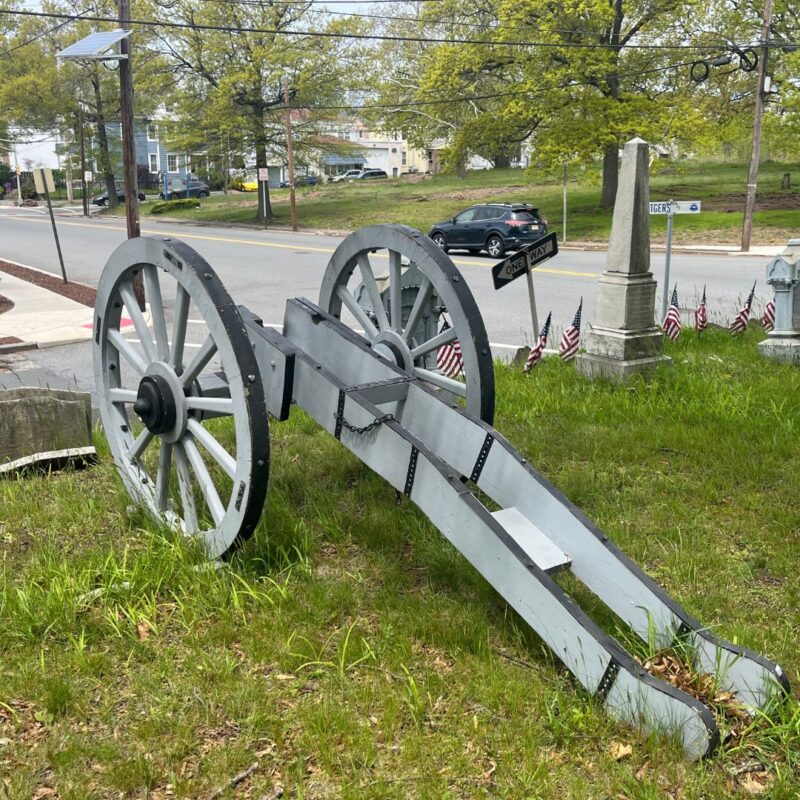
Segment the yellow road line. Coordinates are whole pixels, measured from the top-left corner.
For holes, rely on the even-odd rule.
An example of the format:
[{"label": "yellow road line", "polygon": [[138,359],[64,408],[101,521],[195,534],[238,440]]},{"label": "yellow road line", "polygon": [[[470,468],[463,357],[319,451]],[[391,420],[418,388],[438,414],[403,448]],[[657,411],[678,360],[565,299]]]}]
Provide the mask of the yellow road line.
[{"label": "yellow road line", "polygon": [[[248,245],[252,246],[277,249],[300,250],[330,254],[334,252],[334,248],[326,248],[310,246],[303,244],[285,244],[227,237],[186,233],[182,232],[176,238]],[[574,277],[580,277],[597,278],[600,273],[576,271],[572,270],[538,267],[535,272]],[[84,223],[64,221],[59,220],[58,225],[124,232],[125,228],[118,226],[107,227],[101,224]],[[453,258],[454,263],[459,265],[489,268],[494,265],[483,262]],[[39,224],[50,225],[49,221],[19,216],[13,219]],[[164,231],[142,228],[142,233],[164,237]],[[389,257],[382,253],[377,253],[378,257]]]}]

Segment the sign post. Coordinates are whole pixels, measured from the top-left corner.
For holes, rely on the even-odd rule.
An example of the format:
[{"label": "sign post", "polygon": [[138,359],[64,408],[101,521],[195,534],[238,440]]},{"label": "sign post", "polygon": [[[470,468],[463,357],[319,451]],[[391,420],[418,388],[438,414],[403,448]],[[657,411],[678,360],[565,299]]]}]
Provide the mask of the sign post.
[{"label": "sign post", "polygon": [[[267,198],[266,189],[269,179],[269,167],[260,167],[258,170],[258,179],[263,200],[263,208],[267,209]],[[266,215],[265,216],[265,228],[268,227]]]},{"label": "sign post", "polygon": [[68,283],[61,249],[51,202],[50,191],[55,191],[55,187],[51,169],[38,169],[34,171],[34,181],[36,190],[38,194],[44,194],[46,198],[54,236],[64,283]]},{"label": "sign post", "polygon": [[666,317],[669,295],[671,255],[673,227],[673,219],[676,214],[695,214],[701,212],[701,201],[678,201],[670,200],[666,202],[650,202],[650,215],[666,215],[667,219],[665,265],[662,299],[662,320]]},{"label": "sign post", "polygon": [[496,264],[492,269],[492,277],[495,290],[499,290],[524,274],[527,282],[534,338],[538,335],[539,330],[532,273],[532,268],[558,254],[558,247],[556,233],[554,232],[524,247],[508,258]]}]

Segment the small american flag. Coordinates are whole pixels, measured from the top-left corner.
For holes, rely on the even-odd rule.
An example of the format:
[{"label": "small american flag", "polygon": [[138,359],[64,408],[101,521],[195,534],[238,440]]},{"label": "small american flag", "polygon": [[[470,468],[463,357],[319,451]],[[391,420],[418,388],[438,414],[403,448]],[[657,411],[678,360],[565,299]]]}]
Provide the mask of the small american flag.
[{"label": "small american flag", "polygon": [[754,282],[753,287],[744,305],[734,319],[729,328],[731,335],[736,335],[741,333],[746,329],[752,305],[756,283]]},{"label": "small american flag", "polygon": [[[464,365],[462,352],[459,340],[456,339],[445,344],[438,349],[436,359],[437,368],[446,376],[452,378],[457,376],[463,373]],[[440,334],[451,327],[445,319]]]},{"label": "small american flag", "polygon": [[673,341],[677,340],[681,332],[681,322],[678,302],[677,289],[677,283],[673,291],[670,305],[664,320],[662,326],[667,336]]},{"label": "small american flag", "polygon": [[774,300],[770,300],[767,304],[762,319],[762,324],[766,332],[770,332],[774,329],[775,319],[775,304]]},{"label": "small american flag", "polygon": [[706,302],[706,287],[704,284],[704,289],[702,299],[699,306],[695,308],[694,314],[695,318],[695,327],[698,333],[702,333],[706,328],[708,324]]},{"label": "small american flag", "polygon": [[573,360],[578,352],[580,335],[581,318],[582,308],[582,297],[579,306],[571,325],[565,329],[560,342],[559,351],[559,355],[562,360],[566,362]]},{"label": "small american flag", "polygon": [[524,367],[524,372],[529,372],[531,368],[540,362],[546,345],[550,327],[552,314],[549,313],[546,321],[535,343],[530,352]]}]

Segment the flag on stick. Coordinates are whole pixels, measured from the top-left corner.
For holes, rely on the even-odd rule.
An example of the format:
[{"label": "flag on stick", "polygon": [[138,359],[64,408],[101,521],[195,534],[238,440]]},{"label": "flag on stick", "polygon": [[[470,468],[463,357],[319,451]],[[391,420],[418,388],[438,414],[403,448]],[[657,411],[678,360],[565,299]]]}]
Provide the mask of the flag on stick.
[{"label": "flag on stick", "polygon": [[546,345],[550,327],[552,314],[549,313],[545,323],[533,347],[532,347],[524,367],[524,372],[529,372],[531,368],[540,362]]},{"label": "flag on stick", "polygon": [[706,302],[706,287],[704,284],[704,289],[702,299],[699,306],[696,307],[694,312],[695,318],[695,327],[698,333],[702,333],[706,328],[708,324]]},{"label": "flag on stick", "polygon": [[559,351],[559,355],[562,360],[566,362],[573,360],[577,354],[579,346],[582,306],[582,297],[579,306],[571,325],[565,329],[560,342]]},{"label": "flag on stick", "polygon": [[766,332],[770,332],[774,329],[775,319],[775,304],[774,299],[768,302],[762,318],[762,324]]},{"label": "flag on stick", "polygon": [[729,328],[731,335],[736,335],[741,333],[746,329],[753,301],[756,283],[755,281],[753,287],[744,305],[734,319]]},{"label": "flag on stick", "polygon": [[[453,378],[463,373],[464,365],[462,351],[459,340],[456,339],[443,345],[437,350],[436,363],[439,370],[447,377]],[[442,333],[451,327],[445,319],[439,333]]]},{"label": "flag on stick", "polygon": [[677,284],[675,284],[669,308],[662,324],[663,329],[670,340],[675,341],[679,336],[682,328],[678,303],[677,288]]}]

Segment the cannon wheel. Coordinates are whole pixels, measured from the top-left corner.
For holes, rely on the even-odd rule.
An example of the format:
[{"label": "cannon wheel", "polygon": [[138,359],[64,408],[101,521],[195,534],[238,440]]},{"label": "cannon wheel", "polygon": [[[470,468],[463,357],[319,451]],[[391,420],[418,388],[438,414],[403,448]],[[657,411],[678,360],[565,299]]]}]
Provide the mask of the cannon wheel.
[{"label": "cannon wheel", "polygon": [[[407,372],[462,399],[468,412],[491,425],[494,413],[494,377],[491,351],[482,318],[472,294],[452,260],[431,240],[413,228],[393,224],[366,227],[351,234],[336,249],[327,267],[321,288],[319,306],[339,319],[345,306],[376,350],[392,360]],[[459,342],[463,361],[463,382],[447,375],[436,364],[436,353],[442,347],[454,341]],[[404,299],[403,272],[413,266],[422,274],[413,305],[410,309]],[[423,317],[432,311],[447,313],[451,327],[430,337],[430,325],[423,324]],[[378,274],[385,271],[379,261],[388,256],[388,279]]]},{"label": "cannon wheel", "polygon": [[[95,378],[102,421],[113,458],[129,494],[151,514],[189,537],[199,537],[210,557],[220,557],[252,533],[259,520],[266,495],[269,465],[269,432],[264,393],[259,368],[238,310],[209,264],[191,248],[178,241],[148,237],[125,241],[111,256],[101,276],[96,302],[93,353]],[[133,279],[141,271],[152,321],[152,334],[134,296]],[[205,339],[200,345],[187,343],[187,327],[203,321]],[[136,338],[125,338],[119,329],[123,315],[133,322]],[[164,303],[174,298],[173,317],[169,334]],[[216,378],[218,390],[211,396],[201,388]],[[217,421],[215,417],[230,417],[232,425]]]}]

